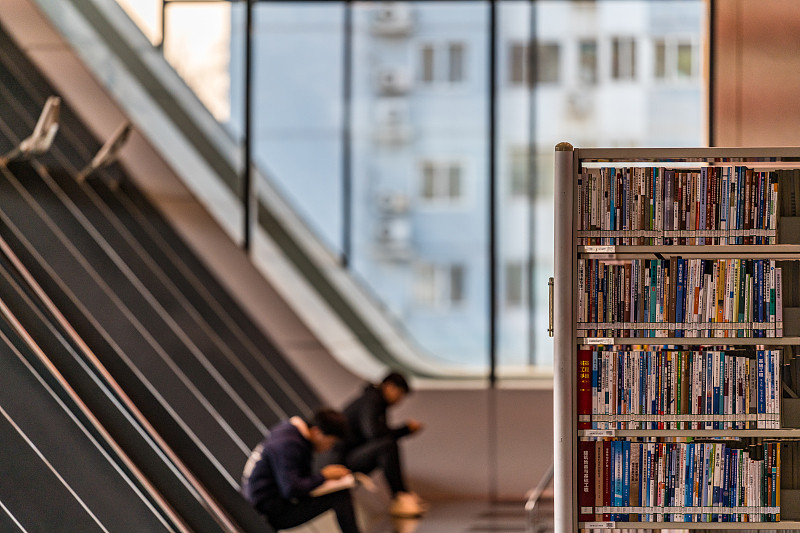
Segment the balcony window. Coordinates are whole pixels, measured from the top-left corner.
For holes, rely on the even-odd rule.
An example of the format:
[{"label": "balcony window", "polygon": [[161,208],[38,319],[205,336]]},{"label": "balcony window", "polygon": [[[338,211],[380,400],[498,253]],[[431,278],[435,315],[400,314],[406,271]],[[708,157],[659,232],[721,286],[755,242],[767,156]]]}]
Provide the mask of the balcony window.
[{"label": "balcony window", "polygon": [[537,71],[536,78],[538,83],[558,83],[560,79],[560,45],[557,43],[539,43],[537,46],[537,63],[536,67]]},{"label": "balcony window", "polygon": [[414,270],[415,277],[414,294],[417,304],[431,308],[445,309],[460,306],[465,302],[465,266],[460,264],[445,264],[419,263]]},{"label": "balcony window", "polygon": [[635,79],[636,43],[632,38],[617,38],[612,39],[612,78],[616,80],[627,80],[631,81]]},{"label": "balcony window", "polygon": [[509,158],[509,180],[508,192],[511,199],[526,199],[529,194],[530,153],[529,146],[515,146],[510,149]]},{"label": "balcony window", "polygon": [[517,86],[528,85],[530,81],[529,76],[530,61],[529,54],[529,46],[525,43],[518,43],[512,43],[509,47],[509,83],[513,86]]},{"label": "balcony window", "polygon": [[592,39],[584,39],[579,42],[579,80],[581,84],[588,85],[592,85],[596,84],[598,80],[597,55],[597,41]]},{"label": "balcony window", "polygon": [[524,291],[526,286],[525,279],[525,273],[524,263],[519,260],[512,260],[505,264],[504,291],[504,303],[507,308],[519,308],[523,306],[525,301],[525,296]]},{"label": "balcony window", "polygon": [[446,83],[453,84],[463,83],[467,78],[466,70],[467,52],[466,43],[455,41],[440,43],[424,43],[420,49],[420,81],[426,84]]},{"label": "balcony window", "polygon": [[457,162],[429,161],[421,163],[421,180],[420,195],[422,200],[427,203],[438,203],[451,204],[459,202],[462,198],[463,193],[462,178],[463,174],[461,164]]},{"label": "balcony window", "polygon": [[690,39],[668,38],[659,38],[654,41],[654,76],[657,81],[670,81],[691,80],[697,77],[697,73],[699,69],[699,52]]}]

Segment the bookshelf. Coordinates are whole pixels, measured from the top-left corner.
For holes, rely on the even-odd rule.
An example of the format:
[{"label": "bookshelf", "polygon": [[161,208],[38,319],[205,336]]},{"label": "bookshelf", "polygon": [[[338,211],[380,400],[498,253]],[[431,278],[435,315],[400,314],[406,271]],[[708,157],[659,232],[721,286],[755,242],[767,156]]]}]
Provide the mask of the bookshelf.
[{"label": "bookshelf", "polygon": [[800,530],[800,384],[800,174],[800,148],[580,149],[560,142],[555,153],[555,242],[572,244],[556,247],[554,295],[555,531],[561,533],[597,530]]}]

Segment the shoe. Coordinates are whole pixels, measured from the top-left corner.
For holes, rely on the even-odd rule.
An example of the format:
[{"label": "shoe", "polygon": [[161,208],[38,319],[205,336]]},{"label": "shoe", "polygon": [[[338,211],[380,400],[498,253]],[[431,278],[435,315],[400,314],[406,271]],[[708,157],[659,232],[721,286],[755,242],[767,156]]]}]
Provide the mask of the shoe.
[{"label": "shoe", "polygon": [[413,492],[408,492],[409,495],[414,499],[421,509],[425,512],[429,511],[430,507],[430,504],[421,498],[417,493]]},{"label": "shoe", "polygon": [[391,516],[402,518],[409,518],[422,516],[427,510],[427,506],[420,501],[419,497],[414,494],[405,492],[399,492],[393,499],[389,508],[389,512]]}]

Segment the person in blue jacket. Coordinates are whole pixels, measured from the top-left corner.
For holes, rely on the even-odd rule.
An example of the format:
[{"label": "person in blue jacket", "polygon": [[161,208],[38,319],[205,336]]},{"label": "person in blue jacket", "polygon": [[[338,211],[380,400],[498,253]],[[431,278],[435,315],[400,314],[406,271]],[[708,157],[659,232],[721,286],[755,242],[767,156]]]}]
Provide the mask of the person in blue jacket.
[{"label": "person in blue jacket", "polygon": [[348,434],[348,425],[345,417],[339,412],[329,409],[321,409],[315,413],[314,417],[309,423],[297,416],[276,425],[264,439],[253,451],[245,467],[242,479],[242,493],[255,509],[264,516],[272,527],[279,530],[298,526],[331,509],[335,512],[337,521],[343,533],[360,533],[356,521],[350,491],[346,489],[312,497],[311,492],[328,480],[337,480],[349,475],[351,471],[339,463],[328,465],[315,472],[312,467],[314,453],[327,451]]}]

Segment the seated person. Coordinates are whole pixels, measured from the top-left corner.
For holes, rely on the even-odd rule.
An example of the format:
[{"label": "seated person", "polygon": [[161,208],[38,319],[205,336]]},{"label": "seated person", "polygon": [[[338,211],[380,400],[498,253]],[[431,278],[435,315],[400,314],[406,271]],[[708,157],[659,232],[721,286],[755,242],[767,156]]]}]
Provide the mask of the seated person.
[{"label": "seated person", "polygon": [[390,487],[393,498],[389,511],[395,517],[410,517],[419,516],[425,512],[426,506],[417,495],[407,490],[402,468],[398,444],[398,439],[417,432],[422,428],[422,424],[414,420],[406,421],[402,426],[391,428],[387,425],[387,409],[398,404],[411,391],[407,381],[400,373],[392,372],[385,377],[380,384],[366,386],[361,395],[352,401],[343,411],[348,421],[350,431],[346,439],[337,446],[337,459],[354,472],[369,473],[376,469],[382,470]]},{"label": "seated person", "polygon": [[291,528],[302,524],[333,508],[342,533],[360,533],[355,518],[350,491],[346,489],[315,497],[309,494],[327,480],[337,480],[349,475],[351,471],[342,465],[327,465],[318,472],[312,470],[313,452],[326,452],[347,433],[347,422],[342,414],[326,408],[318,411],[309,423],[297,416],[274,426],[266,437],[253,451],[245,467],[242,479],[242,493],[258,512],[265,516],[270,525],[277,530]]}]

